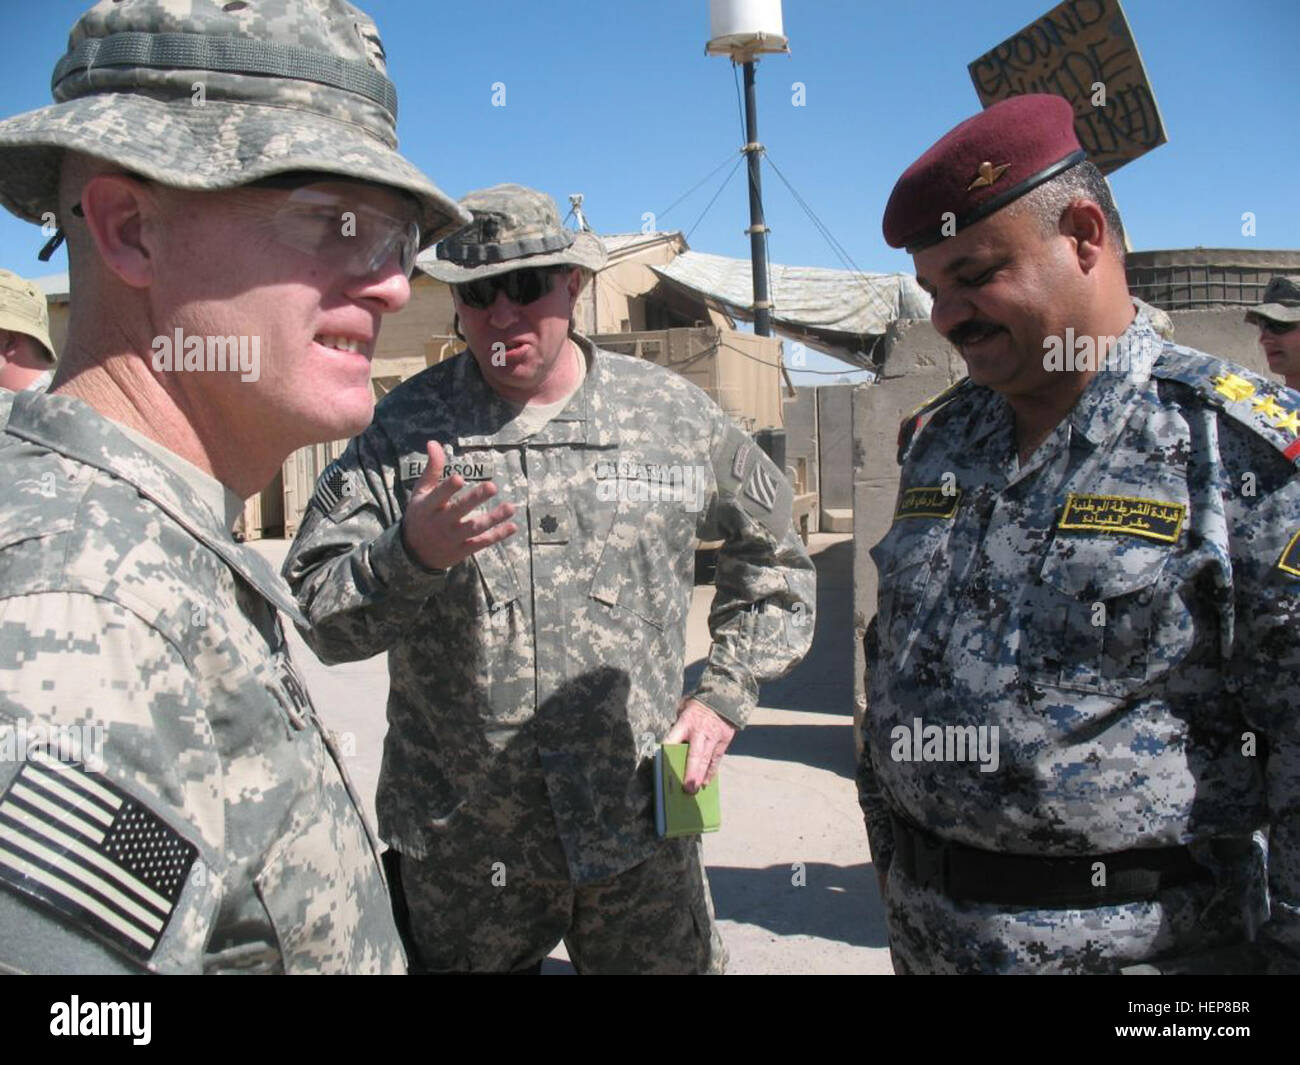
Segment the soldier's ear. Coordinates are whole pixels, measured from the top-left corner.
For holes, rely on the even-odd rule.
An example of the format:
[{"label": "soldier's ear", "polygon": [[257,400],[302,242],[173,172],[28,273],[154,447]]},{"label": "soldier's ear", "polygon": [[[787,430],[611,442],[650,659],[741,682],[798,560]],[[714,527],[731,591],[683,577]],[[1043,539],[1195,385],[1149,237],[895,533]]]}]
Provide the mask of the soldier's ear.
[{"label": "soldier's ear", "polygon": [[154,278],[156,242],[161,228],[157,225],[159,205],[145,184],[125,174],[100,174],[91,178],[82,189],[80,204],[85,224],[104,267],[126,285],[135,288],[146,288]]},{"label": "soldier's ear", "polygon": [[1073,240],[1080,268],[1085,274],[1091,272],[1100,260],[1105,250],[1107,231],[1105,216],[1100,207],[1091,201],[1082,199],[1075,201],[1065,208],[1060,217],[1059,226],[1061,233]]}]

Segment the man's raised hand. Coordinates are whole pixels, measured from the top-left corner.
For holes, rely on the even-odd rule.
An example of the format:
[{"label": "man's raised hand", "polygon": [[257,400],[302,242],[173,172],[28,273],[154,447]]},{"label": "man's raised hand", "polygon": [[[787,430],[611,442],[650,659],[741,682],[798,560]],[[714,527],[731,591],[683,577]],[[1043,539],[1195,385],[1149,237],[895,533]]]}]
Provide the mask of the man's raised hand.
[{"label": "man's raised hand", "polygon": [[496,494],[496,486],[490,481],[480,483],[462,492],[465,480],[456,473],[443,479],[446,457],[438,441],[429,440],[427,444],[428,465],[413,490],[402,521],[402,537],[408,552],[425,568],[433,570],[447,569],[470,555],[515,533],[519,527],[509,520],[516,513],[513,504],[502,503],[490,511],[476,514],[471,512]]}]

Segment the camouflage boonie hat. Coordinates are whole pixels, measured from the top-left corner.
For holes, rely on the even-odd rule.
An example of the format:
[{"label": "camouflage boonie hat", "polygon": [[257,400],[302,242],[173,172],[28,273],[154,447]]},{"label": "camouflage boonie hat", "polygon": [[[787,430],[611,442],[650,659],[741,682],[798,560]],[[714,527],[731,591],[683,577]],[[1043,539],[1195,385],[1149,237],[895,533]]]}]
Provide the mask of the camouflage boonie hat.
[{"label": "camouflage boonie hat", "polygon": [[1254,323],[1261,317],[1280,323],[1293,323],[1300,322],[1300,275],[1283,276],[1279,275],[1272,278],[1267,285],[1261,303],[1247,310],[1245,317],[1247,322]]},{"label": "camouflage boonie hat", "polygon": [[0,269],[0,330],[22,333],[39,341],[52,363],[57,358],[49,334],[49,318],[47,298],[41,290],[32,282],[11,271]]},{"label": "camouflage boonie hat", "polygon": [[384,50],[373,20],[342,0],[101,0],[78,20],[52,76],[53,105],[0,122],[0,202],[22,218],[41,224],[47,211],[60,216],[57,194],[63,150],[83,152],[170,187],[200,191],[227,189],[288,171],[324,172],[390,186],[409,193],[418,201],[423,246],[466,223],[467,215],[396,149],[396,90],[387,76]]},{"label": "camouflage boonie hat", "polygon": [[525,268],[571,265],[595,272],[605,265],[607,257],[603,244],[593,233],[565,229],[554,200],[543,192],[515,184],[503,184],[469,193],[459,203],[474,216],[471,223],[440,242],[435,255],[423,254],[417,264],[424,273],[452,285]]}]

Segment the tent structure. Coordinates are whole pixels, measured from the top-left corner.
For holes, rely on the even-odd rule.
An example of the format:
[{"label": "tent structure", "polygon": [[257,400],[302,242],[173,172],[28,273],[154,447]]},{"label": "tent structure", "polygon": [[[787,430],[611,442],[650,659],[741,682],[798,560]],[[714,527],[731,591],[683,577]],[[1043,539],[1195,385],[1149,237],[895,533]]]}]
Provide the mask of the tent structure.
[{"label": "tent structure", "polygon": [[[875,369],[871,354],[876,343],[894,319],[929,318],[931,300],[910,274],[862,274],[849,271],[771,264],[770,269],[773,328],[783,336],[801,340],[864,369]],[[668,284],[678,287],[739,319],[752,320],[752,277],[750,261],[685,250],[668,263],[650,268]]]}]

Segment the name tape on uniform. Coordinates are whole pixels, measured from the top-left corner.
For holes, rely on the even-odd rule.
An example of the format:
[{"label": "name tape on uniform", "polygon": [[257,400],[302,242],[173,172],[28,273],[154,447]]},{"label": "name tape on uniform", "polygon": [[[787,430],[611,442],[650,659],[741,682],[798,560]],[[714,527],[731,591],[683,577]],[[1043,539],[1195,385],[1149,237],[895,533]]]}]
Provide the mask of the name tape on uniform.
[{"label": "name tape on uniform", "polygon": [[958,488],[951,488],[946,492],[942,486],[917,486],[904,489],[895,513],[894,520],[913,518],[933,517],[951,519],[955,516],[962,491]]}]

